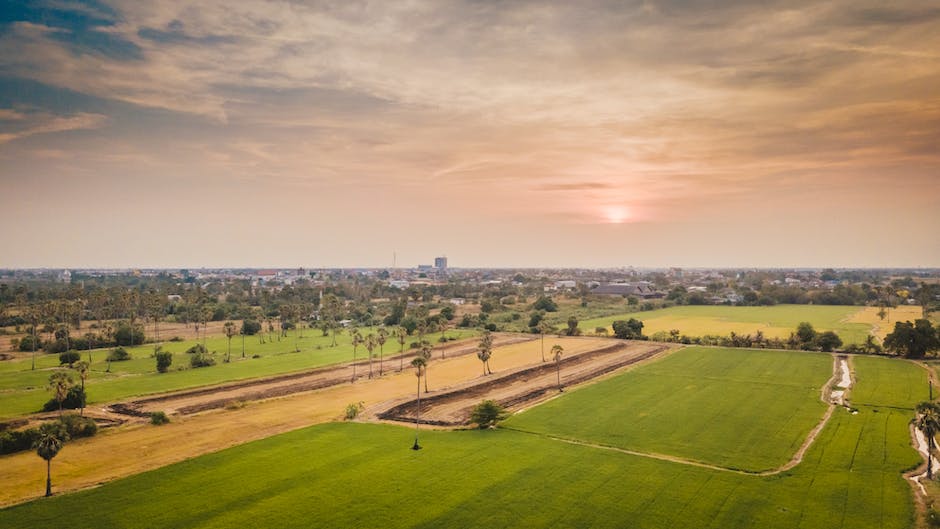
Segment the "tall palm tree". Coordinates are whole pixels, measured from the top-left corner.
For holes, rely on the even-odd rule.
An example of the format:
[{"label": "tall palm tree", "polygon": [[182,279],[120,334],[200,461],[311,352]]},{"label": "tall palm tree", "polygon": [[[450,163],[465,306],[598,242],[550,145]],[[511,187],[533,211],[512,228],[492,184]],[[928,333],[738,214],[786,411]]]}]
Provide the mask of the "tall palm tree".
[{"label": "tall palm tree", "polygon": [[559,391],[563,391],[560,382],[560,362],[564,351],[562,345],[555,344],[551,349],[551,355],[554,362],[555,362],[556,368],[557,383]]},{"label": "tall palm tree", "polygon": [[[446,343],[446,338],[445,333],[449,326],[449,322],[445,318],[441,317],[438,323],[439,329],[441,333],[441,337],[440,342],[443,344]],[[445,358],[445,348],[442,344],[441,356],[442,360]]]},{"label": "tall palm tree", "polygon": [[546,360],[544,353],[544,338],[545,334],[550,332],[554,330],[554,326],[550,325],[544,319],[539,322],[538,327],[537,326],[540,336],[541,344],[540,348],[541,350],[542,362],[545,362]]},{"label": "tall palm tree", "polygon": [[81,384],[81,390],[82,398],[80,404],[80,415],[84,415],[85,399],[85,383],[90,373],[90,366],[89,362],[83,361],[77,361],[73,367],[79,376]]},{"label": "tall palm tree", "polygon": [[376,339],[379,346],[380,352],[380,378],[384,373],[384,343],[386,343],[389,333],[387,329],[382,325],[378,330]]},{"label": "tall palm tree", "polygon": [[400,368],[399,372],[403,370],[403,366],[404,346],[408,336],[407,329],[399,325],[395,331],[397,340],[400,345]]},{"label": "tall palm tree", "polygon": [[51,460],[56,456],[63,446],[64,442],[68,440],[68,434],[65,432],[60,423],[45,423],[39,427],[39,434],[33,445],[37,452],[37,455],[47,462],[47,472],[46,491],[45,496],[48,497],[52,495],[51,486]]},{"label": "tall palm tree", "polygon": [[57,402],[59,406],[59,415],[61,418],[63,406],[63,401],[67,398],[69,390],[74,384],[72,377],[68,373],[63,370],[58,370],[50,375],[47,389],[53,391],[54,398]]},{"label": "tall palm tree", "polygon": [[426,339],[420,342],[419,356],[425,360],[425,372],[424,376],[425,386],[425,393],[428,393],[427,376],[428,364],[431,358],[433,347]]},{"label": "tall palm tree", "polygon": [[418,435],[420,420],[420,398],[421,378],[425,373],[427,364],[425,359],[419,356],[412,360],[411,364],[415,369],[415,374],[417,378],[417,389],[416,393],[417,397],[416,415],[415,422],[416,429],[415,434],[415,441],[412,450],[419,450],[421,448],[418,442]]},{"label": "tall palm tree", "polygon": [[353,348],[353,374],[352,381],[355,382],[356,378],[356,361],[357,349],[359,345],[363,343],[362,337],[358,329],[352,328],[350,330],[351,341]]},{"label": "tall palm tree", "polygon": [[477,356],[483,364],[483,373],[485,377],[488,373],[492,374],[491,370],[489,370],[489,359],[491,359],[493,342],[492,336],[489,331],[485,331],[478,346]]},{"label": "tall palm tree", "polygon": [[373,333],[369,333],[363,341],[364,346],[368,352],[369,362],[369,379],[373,378],[373,351],[377,344],[376,338]]},{"label": "tall palm tree", "polygon": [[918,416],[915,425],[922,432],[926,438],[928,443],[928,462],[927,473],[928,479],[932,479],[932,454],[935,442],[934,438],[940,430],[940,406],[931,402],[923,402],[917,405],[917,410]]},{"label": "tall palm tree", "polygon": [[231,321],[227,321],[223,326],[224,332],[228,340],[228,349],[225,361],[226,363],[230,362],[231,350],[231,341],[236,333],[236,327],[235,323]]}]

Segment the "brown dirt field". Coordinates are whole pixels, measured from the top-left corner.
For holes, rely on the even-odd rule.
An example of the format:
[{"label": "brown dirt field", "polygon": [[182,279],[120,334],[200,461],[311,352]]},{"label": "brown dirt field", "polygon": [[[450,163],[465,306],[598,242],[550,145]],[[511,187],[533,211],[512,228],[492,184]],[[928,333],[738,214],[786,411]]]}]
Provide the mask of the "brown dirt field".
[{"label": "brown dirt field", "polygon": [[[554,362],[547,362],[515,369],[481,382],[475,381],[441,394],[421,398],[421,423],[442,426],[459,426],[467,424],[473,407],[485,398],[495,400],[510,411],[516,411],[558,394],[559,373],[562,387],[572,386],[651,358],[668,350],[668,346],[661,344],[633,344],[626,342],[616,341],[601,348],[570,352],[568,357],[562,359],[557,372]],[[376,415],[380,419],[414,423],[418,403],[412,398]]]},{"label": "brown dirt field", "polygon": [[[54,490],[58,493],[82,489],[236,445],[319,423],[341,419],[346,404],[363,402],[369,410],[383,410],[409,399],[415,390],[416,380],[412,371],[407,369],[400,373],[391,372],[380,378],[358,380],[354,383],[344,382],[327,387],[249,403],[236,409],[217,409],[189,415],[172,414],[170,424],[158,427],[139,420],[114,428],[108,428],[97,436],[68,443],[53,462]],[[45,468],[42,461],[31,451],[0,457],[0,507],[38,498],[44,491]],[[461,385],[490,378],[481,376],[481,364],[474,354],[453,355],[441,361],[438,350],[430,363],[428,372],[431,394]],[[490,362],[496,377],[529,366],[541,364],[540,340],[530,339],[524,342],[497,347]],[[613,340],[600,338],[570,338],[552,337],[546,339],[546,350],[556,343],[564,347],[567,357],[610,346]],[[218,399],[210,393],[201,397],[206,403]]]}]

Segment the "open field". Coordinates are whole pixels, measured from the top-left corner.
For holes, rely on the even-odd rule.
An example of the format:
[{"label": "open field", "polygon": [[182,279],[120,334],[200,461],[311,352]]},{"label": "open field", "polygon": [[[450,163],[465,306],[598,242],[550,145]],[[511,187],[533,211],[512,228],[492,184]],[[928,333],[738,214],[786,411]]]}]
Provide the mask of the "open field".
[{"label": "open field", "polygon": [[808,433],[819,421],[828,406],[820,400],[820,391],[832,374],[831,355],[735,349],[685,348],[666,358],[623,375],[585,387],[514,417],[506,425],[512,428],[644,452],[654,452],[722,466],[757,472],[783,465],[799,447]]},{"label": "open field", "polygon": [[[861,307],[860,310],[845,320],[849,323],[859,323],[871,326],[871,334],[875,335],[882,342],[886,335],[893,331],[895,323],[899,321],[913,321],[922,318],[922,308],[919,306],[901,305],[894,308],[886,308],[888,314],[883,321],[878,317],[879,307]],[[936,317],[931,319],[936,323]]]},{"label": "open field", "polygon": [[[39,527],[68,519],[70,528],[127,526],[224,528],[253,526],[302,527],[558,527],[717,528],[738,527],[783,528],[907,528],[913,524],[912,493],[899,472],[919,462],[907,432],[911,411],[879,405],[859,407],[857,415],[839,408],[798,467],[779,475],[763,477],[709,469],[555,440],[547,436],[505,429],[493,431],[421,431],[422,451],[410,451],[414,429],[386,425],[352,424],[321,425],[246,444],[75,494],[64,495],[0,511],[0,527]],[[864,385],[886,366],[903,376],[895,385],[926,377],[921,368],[901,360],[853,358],[859,390],[874,393]],[[603,420],[604,399],[575,411],[597,421]],[[892,391],[891,403],[909,409],[920,397],[899,400],[900,391]],[[631,422],[606,423],[611,432],[631,430]],[[700,402],[704,385],[688,390],[691,402]],[[698,425],[678,422],[671,425],[677,430],[697,430]],[[562,396],[553,403],[582,397],[582,390]],[[707,427],[734,432],[720,421]],[[623,387],[628,399],[641,388]],[[635,372],[655,369],[655,362]],[[57,458],[53,470],[65,466]],[[731,444],[743,446],[728,434]]]},{"label": "open field", "polygon": [[[765,307],[708,306],[680,306],[650,311],[638,312],[582,321],[578,326],[586,332],[591,332],[597,327],[606,327],[612,332],[611,325],[613,321],[635,318],[644,322],[643,332],[647,335],[662,331],[677,329],[683,334],[691,336],[742,334],[753,334],[760,329],[766,337],[787,338],[800,322],[808,321],[819,331],[832,330],[840,336],[845,344],[854,343],[863,344],[867,335],[872,331],[874,323],[867,317],[870,307],[807,305],[778,305]],[[891,319],[906,315],[910,307],[902,307],[906,310],[892,309]],[[865,313],[865,317],[856,317],[860,313]]]},{"label": "open field", "polygon": [[[112,363],[108,373],[107,350],[92,350],[91,374],[86,386],[89,404],[115,401],[133,397],[208,385],[293,372],[353,360],[353,349],[346,334],[337,337],[337,347],[330,347],[331,339],[314,330],[306,330],[303,338],[295,338],[292,330],[287,337],[261,344],[259,337],[247,337],[245,341],[246,358],[241,358],[241,340],[237,337],[232,339],[232,361],[228,363],[221,362],[229,344],[226,337],[210,337],[205,341],[208,351],[216,351],[217,366],[190,370],[188,357],[184,352],[196,341],[170,342],[163,344],[163,349],[175,353],[170,372],[162,374],[156,372],[154,359],[150,358],[154,348],[152,344],[127,348],[133,360]],[[45,386],[50,373],[59,366],[58,355],[40,354],[37,358],[37,370],[32,371],[30,358],[26,357],[0,362],[0,420],[37,411],[51,397]],[[393,337],[384,346],[386,360],[396,356],[400,346]],[[448,337],[461,338],[475,335],[474,330],[452,329],[446,332]],[[357,359],[367,359],[366,348],[359,346]],[[408,337],[406,348],[418,337]],[[435,344],[439,334],[428,335]]]}]

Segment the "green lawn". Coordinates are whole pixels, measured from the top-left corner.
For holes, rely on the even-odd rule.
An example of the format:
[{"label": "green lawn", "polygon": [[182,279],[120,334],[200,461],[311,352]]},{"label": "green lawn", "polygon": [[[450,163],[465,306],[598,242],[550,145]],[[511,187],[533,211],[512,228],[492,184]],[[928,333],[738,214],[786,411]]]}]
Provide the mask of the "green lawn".
[{"label": "green lawn", "polygon": [[820,399],[820,389],[832,375],[832,359],[830,355],[795,352],[735,349],[688,348],[676,352],[665,359],[611,379],[579,389],[562,399],[556,399],[514,417],[506,423],[508,427],[644,452],[652,452],[750,471],[760,471],[777,467],[789,461],[809,432],[819,421],[827,407]]},{"label": "green lawn", "polygon": [[[232,363],[222,363],[228,340],[224,337],[209,337],[206,341],[207,350],[216,352],[217,365],[207,368],[189,369],[189,356],[184,353],[195,341],[164,343],[163,349],[175,353],[170,373],[157,374],[152,356],[154,345],[147,345],[127,348],[133,357],[130,361],[112,362],[108,373],[107,350],[92,350],[93,361],[91,375],[86,385],[89,403],[108,402],[129,397],[291,372],[352,360],[353,352],[347,334],[337,336],[337,347],[330,347],[331,338],[322,336],[319,331],[309,330],[296,343],[301,352],[295,352],[295,338],[292,331],[288,337],[261,344],[258,337],[246,337],[246,358],[241,359],[241,339],[232,339]],[[52,397],[45,387],[51,373],[59,366],[58,355],[37,355],[37,370],[32,371],[30,358],[0,362],[0,420],[37,411]],[[398,342],[390,337],[384,348],[386,359],[394,356],[400,349]],[[471,336],[475,331],[464,329],[447,330],[447,336],[461,338]],[[357,359],[365,359],[367,351],[359,346]],[[406,348],[418,337],[408,337]],[[429,336],[436,343],[439,333]],[[368,334],[368,328],[362,328],[364,334]],[[83,359],[87,359],[87,353],[83,352]]]},{"label": "green lawn", "polygon": [[848,323],[847,319],[865,307],[848,306],[795,305],[778,305],[766,307],[705,306],[679,306],[651,311],[637,312],[581,321],[579,326],[583,331],[593,332],[596,327],[605,327],[611,330],[612,321],[635,318],[644,322],[643,334],[650,335],[656,332],[677,329],[683,334],[691,336],[741,334],[753,334],[760,329],[766,337],[787,338],[800,322],[808,321],[819,331],[832,330],[840,336],[845,344],[853,343],[862,344],[872,329],[871,325],[863,323]]},{"label": "green lawn", "polygon": [[[0,511],[0,528],[53,527],[66,521],[69,528],[148,527],[152,528],[335,527],[431,528],[444,527],[727,528],[901,529],[911,527],[913,520],[911,493],[900,472],[919,461],[907,437],[911,412],[895,408],[860,406],[856,416],[840,408],[798,467],[777,476],[759,477],[717,471],[551,440],[543,436],[506,429],[491,431],[421,432],[423,451],[410,451],[413,429],[395,426],[340,423],[317,426],[247,444],[77,493],[46,499]],[[926,381],[922,370],[910,363],[884,359],[900,377],[893,386]],[[869,361],[856,363],[861,391],[874,391],[862,386],[885,366]],[[575,412],[600,420],[605,400]],[[920,396],[905,401],[887,385],[892,403],[912,407]],[[624,399],[649,389],[624,385]],[[710,427],[731,432],[734,428],[719,420]],[[675,423],[673,429],[690,431],[698,425]],[[560,397],[559,401],[581,398],[583,390]],[[691,390],[693,400],[704,400],[701,387]],[[620,422],[607,427],[628,431],[632,425]],[[37,495],[42,493],[43,483],[36,482]],[[731,440],[742,448],[745,441]]]}]

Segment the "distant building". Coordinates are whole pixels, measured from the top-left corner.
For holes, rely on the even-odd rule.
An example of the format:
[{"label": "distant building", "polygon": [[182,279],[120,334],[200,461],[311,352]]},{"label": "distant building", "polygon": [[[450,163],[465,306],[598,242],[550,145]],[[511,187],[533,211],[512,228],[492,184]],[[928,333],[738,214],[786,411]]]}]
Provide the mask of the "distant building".
[{"label": "distant building", "polygon": [[407,289],[410,285],[409,281],[405,280],[389,280],[389,286],[393,288],[403,289]]},{"label": "distant building", "polygon": [[434,268],[440,271],[446,270],[448,265],[447,257],[436,257],[434,260]]},{"label": "distant building", "polygon": [[646,282],[638,282],[636,283],[617,283],[603,284],[592,290],[591,294],[606,295],[633,296],[646,299],[663,297],[663,295],[653,290],[652,286]]}]

